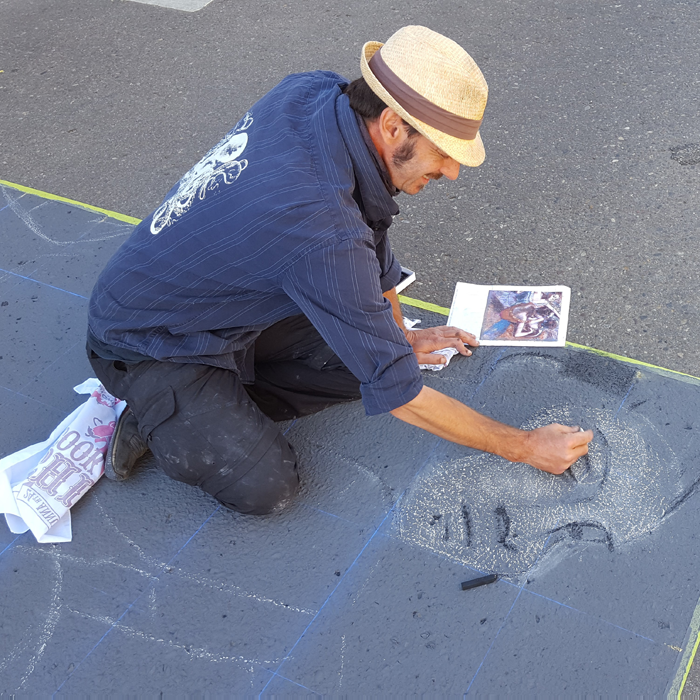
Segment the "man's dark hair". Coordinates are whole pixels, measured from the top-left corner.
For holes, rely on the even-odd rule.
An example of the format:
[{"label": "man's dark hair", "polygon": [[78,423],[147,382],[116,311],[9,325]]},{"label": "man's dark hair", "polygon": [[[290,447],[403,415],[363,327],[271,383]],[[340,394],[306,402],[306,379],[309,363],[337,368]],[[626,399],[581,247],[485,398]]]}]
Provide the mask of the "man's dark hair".
[{"label": "man's dark hair", "polygon": [[[365,80],[363,76],[351,82],[343,91],[348,96],[351,108],[366,120],[371,122],[376,120],[388,106],[374,93]],[[414,127],[404,121],[407,135],[411,137],[419,133]]]},{"label": "man's dark hair", "polygon": [[363,77],[359,77],[344,88],[343,92],[348,96],[352,109],[367,120],[372,121],[376,120],[387,106],[371,89]]}]

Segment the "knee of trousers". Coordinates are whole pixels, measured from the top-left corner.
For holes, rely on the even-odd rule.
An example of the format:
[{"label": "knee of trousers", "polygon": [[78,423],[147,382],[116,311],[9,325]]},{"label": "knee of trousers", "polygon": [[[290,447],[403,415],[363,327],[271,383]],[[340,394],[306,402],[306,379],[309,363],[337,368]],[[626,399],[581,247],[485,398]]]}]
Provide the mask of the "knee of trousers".
[{"label": "knee of trousers", "polygon": [[296,457],[292,447],[280,433],[259,460],[246,473],[231,484],[212,494],[226,507],[245,514],[264,515],[280,510],[291,502],[299,489],[299,480]]}]

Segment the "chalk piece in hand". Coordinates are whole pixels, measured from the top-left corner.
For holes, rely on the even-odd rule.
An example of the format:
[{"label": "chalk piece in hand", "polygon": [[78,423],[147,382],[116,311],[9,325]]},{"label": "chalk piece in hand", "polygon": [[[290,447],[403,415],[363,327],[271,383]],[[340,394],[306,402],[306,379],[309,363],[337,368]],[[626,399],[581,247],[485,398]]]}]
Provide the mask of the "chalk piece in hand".
[{"label": "chalk piece in hand", "polygon": [[477,578],[467,581],[461,583],[462,590],[468,590],[477,587],[489,584],[495,582],[498,578],[498,574],[489,574],[489,575]]}]

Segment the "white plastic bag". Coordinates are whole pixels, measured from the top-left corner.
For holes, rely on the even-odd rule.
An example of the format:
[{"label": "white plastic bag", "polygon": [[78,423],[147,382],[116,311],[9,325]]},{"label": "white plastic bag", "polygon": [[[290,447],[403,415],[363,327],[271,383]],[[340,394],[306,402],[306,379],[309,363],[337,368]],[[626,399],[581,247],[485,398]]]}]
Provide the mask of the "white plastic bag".
[{"label": "white plastic bag", "polygon": [[69,542],[72,538],[70,509],[104,473],[104,457],[117,421],[126,405],[124,401],[112,397],[94,377],[73,388],[78,394],[90,394],[90,398],[61,422],[45,442],[25,448],[0,460],[0,513],[4,513],[11,532],[18,534],[31,530],[39,543]]}]

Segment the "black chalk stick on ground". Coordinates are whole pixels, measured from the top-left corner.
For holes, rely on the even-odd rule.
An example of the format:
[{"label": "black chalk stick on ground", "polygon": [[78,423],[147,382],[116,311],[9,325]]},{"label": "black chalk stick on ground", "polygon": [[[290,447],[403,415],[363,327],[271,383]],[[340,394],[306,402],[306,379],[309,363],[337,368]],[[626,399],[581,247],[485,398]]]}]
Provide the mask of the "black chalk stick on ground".
[{"label": "black chalk stick on ground", "polygon": [[498,574],[490,574],[485,576],[462,582],[461,585],[462,590],[468,590],[477,587],[489,584],[495,582],[498,578]]}]

